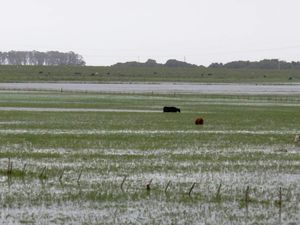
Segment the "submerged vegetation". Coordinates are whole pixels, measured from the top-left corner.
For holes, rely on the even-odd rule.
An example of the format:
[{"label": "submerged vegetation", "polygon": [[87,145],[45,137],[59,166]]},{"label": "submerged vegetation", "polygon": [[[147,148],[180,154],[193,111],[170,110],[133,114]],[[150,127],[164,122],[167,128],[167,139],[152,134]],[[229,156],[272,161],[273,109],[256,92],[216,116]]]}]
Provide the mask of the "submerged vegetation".
[{"label": "submerged vegetation", "polygon": [[[118,94],[51,92],[24,92],[2,91],[0,95],[0,194],[2,211],[0,221],[6,224],[180,224],[298,224],[300,220],[299,214],[300,206],[300,144],[293,141],[299,130],[299,96],[217,95],[174,94]],[[162,108],[166,105],[175,105],[181,109],[181,113],[163,113]],[[200,116],[204,119],[204,125],[195,126],[195,119]],[[81,109],[83,111],[65,111],[66,108]],[[30,107],[32,110],[22,111],[22,107]],[[44,108],[44,111],[35,111],[35,108]],[[46,110],[55,107],[56,111]],[[88,111],[96,108],[100,111]]]}]

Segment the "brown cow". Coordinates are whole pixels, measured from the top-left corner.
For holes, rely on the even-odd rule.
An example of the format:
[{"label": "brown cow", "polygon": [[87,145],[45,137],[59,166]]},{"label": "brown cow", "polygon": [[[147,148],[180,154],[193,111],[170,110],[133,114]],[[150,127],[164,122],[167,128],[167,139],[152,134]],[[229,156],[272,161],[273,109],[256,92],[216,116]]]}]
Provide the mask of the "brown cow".
[{"label": "brown cow", "polygon": [[196,119],[195,122],[196,125],[203,125],[204,123],[204,119],[200,117]]}]

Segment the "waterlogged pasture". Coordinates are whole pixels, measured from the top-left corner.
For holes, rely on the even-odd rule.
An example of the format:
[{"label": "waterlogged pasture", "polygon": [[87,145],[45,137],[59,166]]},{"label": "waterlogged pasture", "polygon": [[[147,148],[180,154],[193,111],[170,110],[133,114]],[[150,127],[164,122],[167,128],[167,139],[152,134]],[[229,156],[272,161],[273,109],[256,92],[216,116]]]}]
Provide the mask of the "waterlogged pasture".
[{"label": "waterlogged pasture", "polygon": [[[7,224],[291,224],[300,224],[300,144],[294,143],[295,134],[300,133],[299,126],[300,97],[296,95],[290,96],[225,95],[135,94],[106,94],[2,91],[0,98],[0,223]],[[181,108],[181,113],[162,113],[163,105],[174,105]],[[195,117],[204,117],[204,126],[194,126]],[[150,190],[146,190],[146,184],[151,181]]]}]

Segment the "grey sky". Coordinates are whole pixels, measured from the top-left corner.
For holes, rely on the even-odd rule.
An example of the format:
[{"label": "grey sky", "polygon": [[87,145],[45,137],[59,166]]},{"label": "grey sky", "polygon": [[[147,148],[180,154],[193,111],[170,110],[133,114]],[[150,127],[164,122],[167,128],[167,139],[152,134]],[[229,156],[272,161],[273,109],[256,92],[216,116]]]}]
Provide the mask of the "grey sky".
[{"label": "grey sky", "polygon": [[294,0],[105,0],[1,0],[0,16],[1,22],[0,51],[19,50],[33,50],[46,51],[50,50],[67,51],[75,51],[83,56],[88,65],[110,65],[120,61],[144,61],[151,58],[164,63],[167,59],[174,58],[181,60],[185,57],[188,62],[205,65],[215,62],[226,62],[239,59],[246,60],[258,60],[266,58],[278,58],[289,61],[300,61],[300,31],[298,23],[300,22],[300,0]]}]

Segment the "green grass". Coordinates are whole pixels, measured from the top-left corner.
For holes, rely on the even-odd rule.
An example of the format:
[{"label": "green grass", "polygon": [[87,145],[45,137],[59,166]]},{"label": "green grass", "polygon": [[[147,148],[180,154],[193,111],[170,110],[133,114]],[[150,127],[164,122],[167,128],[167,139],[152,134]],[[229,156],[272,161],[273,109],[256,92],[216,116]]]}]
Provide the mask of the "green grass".
[{"label": "green grass", "polygon": [[98,83],[109,82],[192,82],[215,83],[295,83],[300,82],[300,74],[298,70],[252,70],[230,69],[196,68],[174,68],[152,67],[140,67],[142,68],[128,67],[119,68],[113,67],[94,67],[88,66],[84,67],[70,66],[14,66],[0,65],[0,82],[55,82],[59,81],[64,82],[94,82]]},{"label": "green grass", "polygon": [[[299,180],[300,166],[300,144],[293,142],[295,134],[299,133],[299,96],[255,96],[176,94],[178,95],[124,94],[109,94],[38,92],[9,92],[0,92],[0,107],[62,108],[75,108],[84,110],[75,112],[59,111],[21,111],[0,109],[0,207],[5,210],[1,222],[8,221],[12,224],[39,224],[43,223],[62,224],[194,224],[201,221],[207,224],[236,224],[245,220],[245,211],[248,206],[249,214],[247,218],[250,224],[274,224],[278,222],[278,207],[274,202],[278,200],[278,191],[281,186],[283,193],[282,219],[297,223],[300,221],[298,200],[300,196]],[[181,107],[181,113],[162,113],[163,105],[173,105]],[[245,189],[250,185],[250,200],[247,205],[244,201]],[[200,116],[204,118],[204,126],[196,126],[193,121]],[[12,175],[7,176],[8,157],[13,163]],[[112,109],[108,112],[88,112],[83,109]],[[120,187],[125,174],[127,176],[123,192]],[[153,178],[150,191],[146,191],[146,184]],[[190,197],[188,193],[194,181],[196,184]],[[122,110],[146,110],[138,113]],[[164,189],[170,180],[171,184],[166,193]],[[46,173],[40,178],[42,169],[46,167]],[[222,184],[219,195],[217,194],[220,183]],[[24,163],[28,166],[23,174]]]}]

